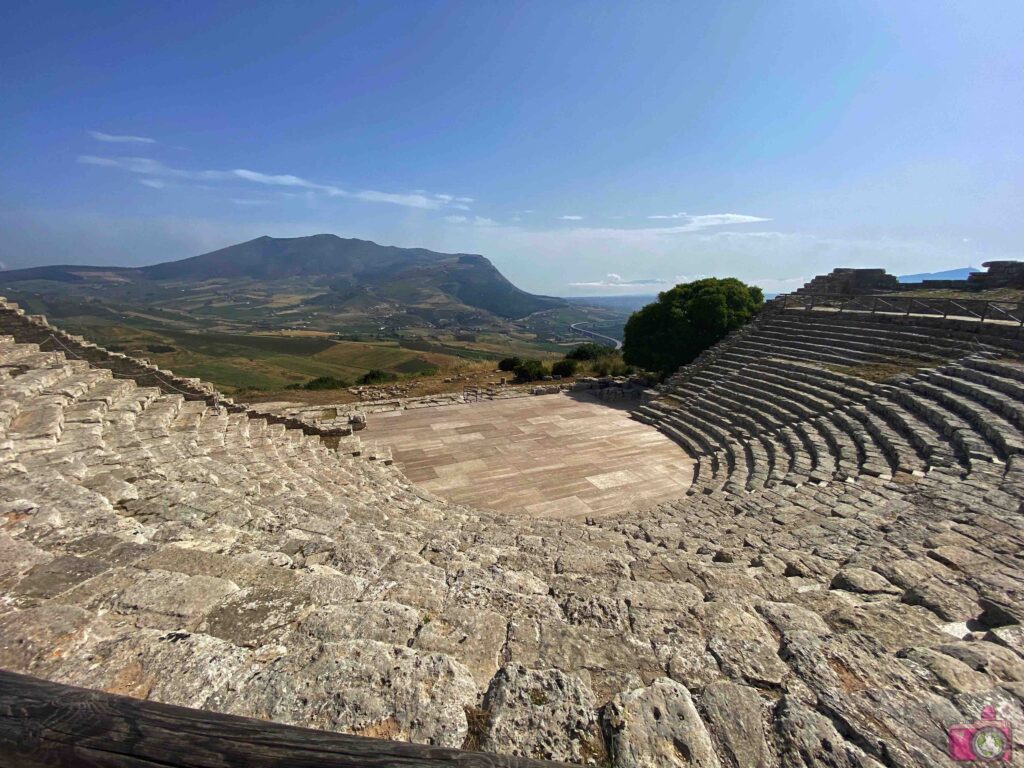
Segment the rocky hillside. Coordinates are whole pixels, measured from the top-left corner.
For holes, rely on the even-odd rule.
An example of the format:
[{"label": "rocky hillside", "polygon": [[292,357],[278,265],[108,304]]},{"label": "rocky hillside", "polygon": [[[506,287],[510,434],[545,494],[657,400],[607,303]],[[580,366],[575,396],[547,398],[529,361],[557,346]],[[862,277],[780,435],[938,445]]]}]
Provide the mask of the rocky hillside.
[{"label": "rocky hillside", "polygon": [[12,296],[23,290],[71,299],[79,304],[113,302],[115,311],[140,309],[155,303],[169,310],[189,312],[210,310],[214,315],[228,317],[255,307],[286,309],[289,321],[305,318],[308,313],[384,317],[405,312],[429,323],[444,321],[471,323],[497,318],[519,318],[543,310],[565,306],[561,299],[530,294],[514,286],[484,256],[469,254],[443,254],[424,249],[384,246],[368,241],[323,234],[296,238],[264,237],[186,259],[137,268],[73,266],[47,266],[0,273],[0,283]]}]

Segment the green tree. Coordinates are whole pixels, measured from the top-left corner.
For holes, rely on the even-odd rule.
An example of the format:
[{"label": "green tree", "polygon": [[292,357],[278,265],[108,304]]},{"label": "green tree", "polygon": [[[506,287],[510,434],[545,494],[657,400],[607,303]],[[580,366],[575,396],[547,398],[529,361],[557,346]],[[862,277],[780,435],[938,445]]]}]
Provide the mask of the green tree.
[{"label": "green tree", "polygon": [[680,366],[690,362],[702,352],[754,317],[764,304],[763,292],[760,288],[746,285],[735,278],[709,278],[679,285],[659,294],[657,301],[632,314],[625,326],[623,357],[626,363],[665,375],[672,373]]},{"label": "green tree", "polygon": [[520,366],[515,369],[515,380],[518,382],[528,382],[542,379],[547,374],[547,370],[542,362],[535,360],[526,360]]},{"label": "green tree", "polygon": [[552,366],[551,371],[552,375],[567,377],[575,375],[578,364],[576,360],[566,357],[568,358],[555,362]]},{"label": "green tree", "polygon": [[565,355],[566,358],[581,361],[585,361],[594,360],[614,354],[615,350],[609,347],[591,342],[587,342],[579,345]]},{"label": "green tree", "polygon": [[502,359],[498,364],[498,369],[502,371],[509,372],[515,371],[520,366],[523,364],[523,360],[518,357],[514,356],[512,357]]}]

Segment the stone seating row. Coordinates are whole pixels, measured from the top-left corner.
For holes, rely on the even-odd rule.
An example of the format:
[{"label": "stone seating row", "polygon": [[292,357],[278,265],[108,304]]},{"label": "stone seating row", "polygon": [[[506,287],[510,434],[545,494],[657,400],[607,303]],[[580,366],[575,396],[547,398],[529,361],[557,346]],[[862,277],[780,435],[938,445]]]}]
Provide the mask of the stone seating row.
[{"label": "stone seating row", "polygon": [[[702,389],[642,406],[647,418],[676,431],[700,464],[694,495],[648,510],[601,519],[510,518],[442,502],[414,488],[392,467],[350,458],[295,430],[126,382],[51,355],[20,351],[30,367],[0,366],[0,666],[44,677],[192,706],[350,732],[579,762],[681,765],[683,753],[706,765],[825,765],[830,754],[843,764],[943,764],[941,723],[970,720],[980,696],[995,697],[1015,718],[1024,714],[1013,693],[1024,678],[1024,659],[1012,648],[1024,614],[1020,501],[1024,498],[1024,457],[914,385],[920,381],[987,407],[1017,428],[1012,409],[984,401],[1019,384],[1014,365],[980,358],[934,370],[965,385],[912,376],[891,385],[868,382],[792,359],[709,360],[708,402],[701,404]],[[998,461],[970,455],[971,441],[955,439],[898,400],[903,391],[963,424]],[[928,473],[897,478],[900,450],[918,458]],[[771,407],[757,413],[753,396],[760,375]]]}]

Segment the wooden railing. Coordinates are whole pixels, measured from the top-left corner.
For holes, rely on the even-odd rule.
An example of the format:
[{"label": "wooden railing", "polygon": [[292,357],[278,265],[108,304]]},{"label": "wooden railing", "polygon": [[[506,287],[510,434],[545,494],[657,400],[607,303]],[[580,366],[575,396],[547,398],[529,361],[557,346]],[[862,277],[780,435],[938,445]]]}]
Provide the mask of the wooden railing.
[{"label": "wooden railing", "polygon": [[560,764],[417,744],[381,740],[303,728],[134,699],[86,689],[72,687],[0,670],[0,764],[5,768],[78,767],[111,768],[210,768],[216,767],[272,768],[549,768]]},{"label": "wooden railing", "polygon": [[843,312],[948,318],[981,322],[1008,324],[1024,327],[1024,303],[1018,302],[970,299],[932,298],[904,296],[864,296],[846,297],[823,294],[786,294],[774,300],[772,308],[778,310],[813,310]]}]

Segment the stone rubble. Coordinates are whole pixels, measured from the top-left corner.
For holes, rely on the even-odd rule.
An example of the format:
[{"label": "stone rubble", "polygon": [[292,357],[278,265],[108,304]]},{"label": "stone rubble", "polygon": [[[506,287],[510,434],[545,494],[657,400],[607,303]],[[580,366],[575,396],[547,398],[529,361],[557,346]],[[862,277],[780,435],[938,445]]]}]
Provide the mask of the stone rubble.
[{"label": "stone rubble", "polygon": [[[770,313],[670,380],[657,398],[633,412],[680,442],[699,464],[689,496],[626,517],[587,519],[509,518],[440,501],[412,486],[395,467],[330,449],[315,435],[119,378],[84,361],[0,335],[0,667],[40,677],[171,703],[371,736],[598,765],[631,766],[946,766],[946,727],[975,720],[988,703],[1024,737],[1024,370],[1014,336],[967,336],[954,326],[908,318],[904,323],[794,311]],[[878,384],[833,369],[895,359],[919,359],[924,370]]]}]

